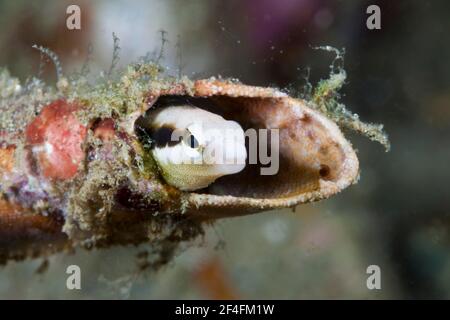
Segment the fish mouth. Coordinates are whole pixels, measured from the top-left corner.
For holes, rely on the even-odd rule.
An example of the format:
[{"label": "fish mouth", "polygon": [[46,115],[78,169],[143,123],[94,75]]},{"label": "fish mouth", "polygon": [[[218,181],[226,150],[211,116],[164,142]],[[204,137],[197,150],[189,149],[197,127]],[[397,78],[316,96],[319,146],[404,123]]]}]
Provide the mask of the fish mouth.
[{"label": "fish mouth", "polygon": [[[291,98],[275,89],[262,94],[258,90],[267,88],[250,87],[237,84],[230,90],[230,84],[214,83],[214,88],[221,87],[220,94],[207,94],[212,85],[206,82],[196,84],[207,88],[193,94],[176,94],[160,95],[148,111],[135,122],[135,132],[141,130],[140,125],[151,112],[158,108],[188,104],[217,114],[228,120],[233,120],[240,124],[246,134],[246,147],[247,155],[255,154],[256,149],[256,157],[247,156],[245,168],[238,173],[221,177],[204,189],[193,191],[188,194],[188,203],[198,212],[203,209],[207,212],[213,211],[218,215],[223,208],[224,215],[230,216],[228,209],[233,208],[236,215],[267,209],[292,206],[302,203],[326,198],[338,192],[356,181],[359,169],[358,160],[353,149],[334,122],[309,106],[303,100]],[[267,150],[261,150],[261,142],[265,143]],[[249,132],[256,135],[256,139],[251,140]]]}]

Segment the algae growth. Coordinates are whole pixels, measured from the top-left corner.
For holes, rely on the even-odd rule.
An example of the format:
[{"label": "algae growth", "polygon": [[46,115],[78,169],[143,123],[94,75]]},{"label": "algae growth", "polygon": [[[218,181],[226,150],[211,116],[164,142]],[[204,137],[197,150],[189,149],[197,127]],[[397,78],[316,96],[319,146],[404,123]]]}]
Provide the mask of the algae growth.
[{"label": "algae growth", "polygon": [[[80,245],[86,247],[107,247],[113,244],[137,244],[148,241],[164,261],[174,252],[177,243],[195,238],[203,233],[202,225],[176,213],[176,208],[180,207],[180,193],[162,182],[159,178],[158,169],[145,146],[141,146],[135,135],[134,120],[145,111],[152,102],[149,92],[157,93],[166,90],[181,82],[187,87],[191,85],[188,80],[182,80],[166,75],[159,64],[146,58],[119,70],[115,67],[118,60],[118,38],[114,37],[114,51],[112,64],[108,72],[99,74],[93,81],[89,81],[85,73],[88,67],[84,66],[81,71],[65,77],[58,57],[50,49],[34,46],[44,56],[48,56],[55,66],[57,75],[57,86],[49,86],[37,76],[27,79],[23,85],[5,69],[0,72],[0,131],[3,144],[15,146],[15,153],[19,164],[26,158],[25,127],[38,116],[44,107],[57,100],[82,106],[75,114],[80,124],[89,128],[82,147],[87,158],[81,163],[76,177],[70,181],[52,181],[44,187],[37,179],[19,174],[26,183],[27,192],[37,199],[29,205],[35,214],[46,216],[57,215],[62,216],[64,223],[62,232],[68,236],[72,246]],[[103,119],[112,119],[114,139],[105,142],[94,134],[95,125]],[[4,262],[9,258],[26,257],[27,248],[15,249],[2,254]],[[7,193],[16,188],[7,181],[1,181],[1,196],[8,198]],[[43,246],[41,255],[49,254],[54,251]]]},{"label": "algae growth", "polygon": [[335,56],[330,66],[330,73],[328,78],[320,80],[314,88],[306,76],[306,84],[303,92],[301,93],[301,97],[307,101],[309,106],[321,112],[334,121],[342,128],[349,129],[365,136],[372,140],[377,142],[384,146],[386,152],[390,151],[391,145],[387,134],[384,130],[383,124],[379,124],[367,123],[360,120],[359,115],[350,111],[346,107],[341,101],[341,96],[339,92],[344,85],[347,78],[347,74],[344,68],[344,61],[345,51],[329,46],[322,46],[318,47],[314,47],[315,50],[321,50],[333,53]]}]

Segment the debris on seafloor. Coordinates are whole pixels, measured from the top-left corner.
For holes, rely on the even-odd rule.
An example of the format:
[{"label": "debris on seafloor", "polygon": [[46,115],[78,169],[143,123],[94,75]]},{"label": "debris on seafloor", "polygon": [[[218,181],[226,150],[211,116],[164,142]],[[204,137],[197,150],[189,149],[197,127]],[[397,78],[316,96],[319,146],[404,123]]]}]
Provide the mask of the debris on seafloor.
[{"label": "debris on seafloor", "polygon": [[[169,261],[180,242],[191,240],[203,234],[203,225],[219,218],[248,214],[276,208],[293,207],[299,204],[327,198],[356,182],[359,172],[358,159],[351,145],[341,133],[339,126],[353,129],[389,147],[381,126],[363,124],[340,103],[338,91],[345,81],[345,71],[340,69],[321,82],[308,100],[293,97],[275,88],[247,86],[236,81],[212,78],[200,80],[165,75],[157,60],[143,59],[119,71],[110,70],[91,83],[82,72],[64,78],[57,56],[47,49],[35,47],[51,58],[57,67],[58,81],[54,88],[33,77],[23,85],[4,68],[0,76],[0,262],[31,257],[45,257],[60,250],[70,250],[79,246],[87,248],[129,244],[150,243],[161,259],[150,265],[155,267]],[[199,189],[184,190],[170,183],[151,149],[154,143],[145,126],[154,111],[180,105],[191,105],[237,123],[244,129],[279,130],[279,170],[273,175],[260,175],[267,163],[246,165],[237,173],[214,177]],[[183,175],[190,175],[189,170],[183,170]]]}]

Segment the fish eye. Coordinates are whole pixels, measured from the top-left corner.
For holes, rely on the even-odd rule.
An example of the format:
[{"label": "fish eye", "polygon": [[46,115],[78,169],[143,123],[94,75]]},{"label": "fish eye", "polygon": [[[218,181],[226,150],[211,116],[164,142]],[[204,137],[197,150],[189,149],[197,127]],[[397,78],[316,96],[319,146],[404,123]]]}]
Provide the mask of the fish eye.
[{"label": "fish eye", "polygon": [[194,135],[191,134],[190,137],[190,146],[191,148],[195,148],[198,147],[198,142],[196,138],[195,139]]},{"label": "fish eye", "polygon": [[185,144],[189,146],[189,147],[194,149],[199,147],[199,143],[195,136],[188,130],[184,140]]}]

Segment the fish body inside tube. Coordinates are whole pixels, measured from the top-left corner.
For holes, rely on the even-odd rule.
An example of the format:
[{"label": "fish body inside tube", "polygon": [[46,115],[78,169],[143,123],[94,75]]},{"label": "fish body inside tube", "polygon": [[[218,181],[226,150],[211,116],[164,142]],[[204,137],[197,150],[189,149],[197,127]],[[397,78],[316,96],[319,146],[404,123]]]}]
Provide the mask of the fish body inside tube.
[{"label": "fish body inside tube", "polygon": [[152,141],[152,154],[159,166],[163,176],[168,183],[182,190],[189,191],[205,188],[221,176],[238,173],[245,168],[247,153],[245,146],[245,137],[243,129],[237,122],[228,120],[214,113],[189,105],[171,106],[155,110],[149,119],[150,137]]}]

